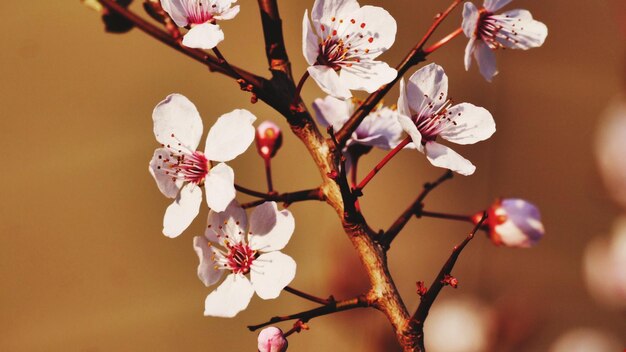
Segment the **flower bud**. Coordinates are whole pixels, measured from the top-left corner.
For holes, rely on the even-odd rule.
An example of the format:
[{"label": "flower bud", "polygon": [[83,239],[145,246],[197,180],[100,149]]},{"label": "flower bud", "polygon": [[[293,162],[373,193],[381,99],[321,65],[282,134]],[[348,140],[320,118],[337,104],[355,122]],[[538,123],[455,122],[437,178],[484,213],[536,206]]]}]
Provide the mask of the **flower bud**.
[{"label": "flower bud", "polygon": [[265,121],[257,127],[256,134],[256,141],[257,149],[260,155],[265,159],[274,157],[282,144],[282,134],[280,128],[274,123],[270,121]]},{"label": "flower bud", "polygon": [[259,352],[285,352],[288,346],[288,342],[284,336],[282,330],[276,327],[271,326],[264,329],[259,333],[258,340],[258,348]]},{"label": "flower bud", "polygon": [[[536,206],[522,199],[510,198],[498,199],[488,210],[488,217],[486,221],[489,231],[489,237],[495,245],[522,248],[528,248],[536,244],[543,236],[545,232],[540,213]],[[479,217],[478,215],[473,218],[476,224],[482,216],[482,212]]]}]

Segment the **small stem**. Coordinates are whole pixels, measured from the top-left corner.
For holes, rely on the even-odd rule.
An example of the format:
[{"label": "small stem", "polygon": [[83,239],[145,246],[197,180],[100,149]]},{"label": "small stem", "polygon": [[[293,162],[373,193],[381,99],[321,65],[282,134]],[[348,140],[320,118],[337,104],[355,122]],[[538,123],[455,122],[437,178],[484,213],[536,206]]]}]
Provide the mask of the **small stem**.
[{"label": "small stem", "polygon": [[425,211],[422,210],[415,214],[419,217],[428,217],[445,219],[452,220],[460,221],[469,222],[473,223],[472,216],[453,214],[435,212]]},{"label": "small stem", "polygon": [[289,286],[285,286],[284,290],[299,297],[306,299],[310,301],[324,305],[327,305],[334,301],[333,295],[332,297],[331,295],[329,299],[324,299],[304,292],[296,289]]},{"label": "small stem", "polygon": [[297,108],[301,100],[301,92],[306,81],[310,75],[308,71],[305,71],[305,72],[298,83],[296,89],[294,96],[294,99],[292,105],[294,109],[298,109]]},{"label": "small stem", "polygon": [[223,65],[229,70],[230,70],[233,75],[240,78],[238,74],[231,66],[225,58],[221,52],[216,45],[212,50],[215,54],[217,58],[219,63]]},{"label": "small stem", "polygon": [[454,0],[444,12],[439,14],[435,18],[435,20],[417,46],[420,51],[431,36],[432,36],[437,28],[454,9],[454,8],[460,4],[462,0]]},{"label": "small stem", "polygon": [[272,179],[271,164],[271,157],[267,156],[269,157],[264,158],[265,169],[266,177],[267,181],[268,193],[272,193],[274,192]]},{"label": "small stem", "polygon": [[274,193],[272,194],[255,191],[239,185],[235,184],[235,189],[240,192],[259,198],[263,200],[290,203],[301,201],[310,200],[315,200],[324,201],[325,197],[323,193],[320,188],[298,191],[294,192],[290,192],[279,194]]},{"label": "small stem", "polygon": [[425,49],[424,50],[424,54],[429,54],[435,51],[456,37],[462,33],[463,33],[463,29],[460,27],[454,31],[446,36],[436,43]]},{"label": "small stem", "polygon": [[392,158],[407,145],[412,141],[410,137],[406,137],[402,142],[388,153],[370,172],[358,185],[355,190],[358,194],[373,178]]}]

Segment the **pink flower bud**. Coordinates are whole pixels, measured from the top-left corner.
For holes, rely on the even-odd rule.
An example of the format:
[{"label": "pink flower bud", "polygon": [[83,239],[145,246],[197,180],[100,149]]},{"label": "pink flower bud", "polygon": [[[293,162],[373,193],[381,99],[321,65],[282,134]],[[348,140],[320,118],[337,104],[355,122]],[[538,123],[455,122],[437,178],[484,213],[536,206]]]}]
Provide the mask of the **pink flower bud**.
[{"label": "pink flower bud", "polygon": [[[498,199],[488,210],[488,216],[486,223],[489,229],[489,237],[495,245],[522,248],[528,248],[536,244],[543,236],[545,232],[540,213],[536,206],[522,199],[510,198]],[[475,216],[475,222],[481,217]]]},{"label": "pink flower bud", "polygon": [[256,141],[257,149],[260,155],[265,159],[274,157],[278,150],[282,144],[282,134],[280,128],[274,123],[270,121],[265,121],[257,127],[256,134]]},{"label": "pink flower bud", "polygon": [[282,330],[276,327],[271,326],[266,328],[261,331],[258,337],[258,348],[259,352],[285,352],[288,346],[288,342],[284,336]]}]

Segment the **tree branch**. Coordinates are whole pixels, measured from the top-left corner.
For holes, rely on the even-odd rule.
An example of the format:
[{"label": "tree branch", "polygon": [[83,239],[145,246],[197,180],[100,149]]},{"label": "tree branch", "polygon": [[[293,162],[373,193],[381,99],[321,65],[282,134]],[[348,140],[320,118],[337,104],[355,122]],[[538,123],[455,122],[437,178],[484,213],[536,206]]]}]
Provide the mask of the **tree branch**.
[{"label": "tree branch", "polygon": [[276,0],[257,0],[261,14],[261,18],[265,41],[265,48],[269,66],[271,71],[274,76],[278,74],[286,76],[289,80],[293,81],[292,76],[290,63],[284,42],[282,27],[282,21],[280,17]]},{"label": "tree branch", "polygon": [[325,200],[325,196],[320,188],[311,189],[293,192],[288,192],[280,194],[276,193],[265,193],[252,190],[239,185],[235,184],[235,189],[240,192],[256,197],[261,198],[262,201],[272,201],[288,203],[299,202],[297,201],[314,200],[323,201]]}]

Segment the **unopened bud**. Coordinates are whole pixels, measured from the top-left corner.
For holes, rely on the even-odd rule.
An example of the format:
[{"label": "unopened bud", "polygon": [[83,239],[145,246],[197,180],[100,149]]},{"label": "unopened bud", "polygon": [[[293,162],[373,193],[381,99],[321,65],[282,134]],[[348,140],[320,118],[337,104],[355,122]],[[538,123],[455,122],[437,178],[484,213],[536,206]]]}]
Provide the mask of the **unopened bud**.
[{"label": "unopened bud", "polygon": [[422,297],[426,294],[428,290],[426,286],[425,285],[424,281],[420,281],[416,282],[416,291],[419,296]]},{"label": "unopened bud", "polygon": [[271,326],[264,329],[259,333],[258,340],[258,352],[282,352],[286,351],[288,346],[288,342],[284,336],[282,330],[276,327]]},{"label": "unopened bud", "polygon": [[[498,199],[488,210],[488,216],[486,223],[488,227],[489,237],[495,245],[522,248],[528,248],[534,245],[543,237],[545,230],[541,220],[541,216],[537,207],[526,200],[513,198]],[[476,224],[480,219],[481,216],[475,216],[474,220]]]},{"label": "unopened bud", "polygon": [[256,141],[257,149],[260,155],[265,159],[274,157],[282,144],[282,134],[280,128],[274,123],[270,121],[265,121],[259,125],[256,130]]},{"label": "unopened bud", "polygon": [[442,282],[443,285],[448,285],[456,289],[458,286],[458,279],[450,275],[446,274],[443,279]]}]

